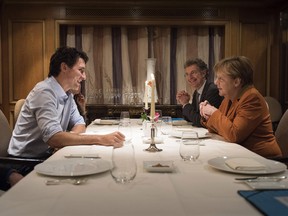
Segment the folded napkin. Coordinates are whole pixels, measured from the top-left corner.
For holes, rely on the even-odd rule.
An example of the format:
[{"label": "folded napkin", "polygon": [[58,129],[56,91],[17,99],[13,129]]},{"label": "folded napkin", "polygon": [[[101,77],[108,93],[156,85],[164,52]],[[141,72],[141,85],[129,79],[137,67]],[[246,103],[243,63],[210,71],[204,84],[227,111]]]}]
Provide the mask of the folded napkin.
[{"label": "folded napkin", "polygon": [[[163,143],[163,139],[160,137],[155,137],[154,142],[155,140],[155,144],[159,144]],[[143,143],[147,144],[151,144],[151,138],[150,137],[146,137],[144,138],[143,139]]]},{"label": "folded napkin", "polygon": [[[211,136],[211,134],[206,131],[199,131],[199,133],[196,129],[196,131],[194,129],[182,128],[184,129],[180,128],[178,130],[178,128],[174,130],[169,134],[172,136],[181,138],[182,136],[183,131],[188,132],[197,132],[198,133],[198,137],[199,139],[204,138],[210,138]],[[188,139],[189,137],[189,136],[187,133],[188,138],[187,136]],[[190,138],[194,138],[192,137],[190,137]]]},{"label": "folded napkin", "polygon": [[173,126],[177,126],[188,125],[189,123],[185,120],[172,120],[172,124]]},{"label": "folded napkin", "polygon": [[106,120],[100,119],[95,119],[93,122],[93,123],[98,124],[107,125],[118,124],[118,121],[114,120],[112,120],[106,119],[108,120],[104,119]]},{"label": "folded napkin", "polygon": [[226,165],[235,170],[252,171],[263,170],[267,167],[254,159],[250,158],[230,158],[232,159],[227,159],[225,162]]}]

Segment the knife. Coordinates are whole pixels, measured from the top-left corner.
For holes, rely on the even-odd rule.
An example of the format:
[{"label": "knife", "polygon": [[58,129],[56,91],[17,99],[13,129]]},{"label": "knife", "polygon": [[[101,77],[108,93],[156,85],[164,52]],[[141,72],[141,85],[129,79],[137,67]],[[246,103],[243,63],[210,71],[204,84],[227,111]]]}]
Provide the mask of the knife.
[{"label": "knife", "polygon": [[265,182],[270,181],[280,181],[287,178],[287,176],[260,176],[258,177],[245,177],[235,178],[235,180],[246,181],[265,181],[263,182],[267,181]]},{"label": "knife", "polygon": [[69,154],[71,155],[66,155],[63,157],[68,158],[83,158],[96,159],[100,159],[101,157],[97,154]]}]

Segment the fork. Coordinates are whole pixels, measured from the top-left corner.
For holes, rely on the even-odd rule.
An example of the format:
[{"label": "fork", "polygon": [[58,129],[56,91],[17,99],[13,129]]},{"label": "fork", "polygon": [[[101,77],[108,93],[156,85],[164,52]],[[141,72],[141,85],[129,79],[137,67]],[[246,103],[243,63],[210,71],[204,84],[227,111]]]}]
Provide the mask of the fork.
[{"label": "fork", "polygon": [[70,183],[74,185],[79,185],[83,184],[87,182],[87,179],[77,178],[79,179],[60,179],[62,180],[56,179],[50,179],[46,180],[46,185],[58,185],[62,183]]}]

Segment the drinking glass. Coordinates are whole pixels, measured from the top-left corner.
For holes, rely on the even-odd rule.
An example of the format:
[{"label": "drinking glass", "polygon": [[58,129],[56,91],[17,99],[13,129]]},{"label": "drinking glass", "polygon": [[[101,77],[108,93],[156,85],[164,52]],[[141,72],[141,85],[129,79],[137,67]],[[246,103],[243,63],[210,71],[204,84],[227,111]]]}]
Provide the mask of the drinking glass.
[{"label": "drinking glass", "polygon": [[136,176],[137,170],[137,166],[135,158],[133,143],[128,143],[130,144],[124,144],[122,147],[118,148],[113,148],[112,157],[112,161],[113,167],[110,171],[111,175],[115,181],[117,183],[121,183],[123,184],[131,182]]},{"label": "drinking glass", "polygon": [[125,137],[125,143],[131,142],[132,138],[132,131],[131,124],[130,122],[126,122],[122,121],[124,122],[120,122],[118,127],[118,131],[122,133]]},{"label": "drinking glass", "polygon": [[120,115],[120,122],[124,122],[125,123],[129,122],[130,124],[130,115],[128,111],[122,111]]},{"label": "drinking glass", "polygon": [[162,117],[161,130],[162,134],[167,135],[171,133],[172,129],[172,118],[169,116],[164,116]]},{"label": "drinking glass", "polygon": [[180,147],[179,151],[181,158],[185,161],[196,161],[200,155],[200,150],[199,143],[200,141],[198,137],[198,133],[193,131],[183,131],[181,139]]}]

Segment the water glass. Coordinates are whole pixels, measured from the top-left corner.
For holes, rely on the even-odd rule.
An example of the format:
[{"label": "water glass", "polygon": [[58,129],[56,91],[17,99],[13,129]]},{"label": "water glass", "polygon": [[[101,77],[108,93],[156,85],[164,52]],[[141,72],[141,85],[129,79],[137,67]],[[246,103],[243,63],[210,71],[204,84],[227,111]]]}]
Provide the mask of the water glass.
[{"label": "water glass", "polygon": [[130,115],[128,111],[122,111],[120,115],[120,122],[126,122],[124,123],[130,122]]},{"label": "water glass", "polygon": [[171,133],[172,131],[172,118],[169,116],[163,116],[162,118],[161,129],[161,133],[165,135],[167,135]]},{"label": "water glass", "polygon": [[124,146],[120,148],[113,148],[112,157],[112,161],[113,167],[110,171],[111,175],[115,181],[117,183],[121,183],[123,184],[131,182],[136,176],[137,170],[137,166],[135,158],[133,143],[123,145]]},{"label": "water glass", "polygon": [[189,131],[183,131],[181,139],[180,147],[179,151],[181,158],[185,161],[195,161],[199,158],[200,154],[200,147],[199,145],[200,141],[198,137],[198,133],[197,132]]},{"label": "water glass", "polygon": [[124,122],[120,122],[118,127],[118,131],[124,135],[125,137],[125,143],[131,142],[132,140],[132,132],[131,123],[129,122],[122,121]]}]

